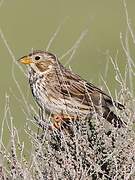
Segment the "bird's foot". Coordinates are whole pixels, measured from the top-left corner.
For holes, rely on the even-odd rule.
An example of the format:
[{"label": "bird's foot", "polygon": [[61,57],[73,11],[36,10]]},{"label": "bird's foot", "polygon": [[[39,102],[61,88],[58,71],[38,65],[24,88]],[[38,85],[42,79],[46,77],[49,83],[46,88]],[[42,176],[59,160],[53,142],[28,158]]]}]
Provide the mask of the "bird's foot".
[{"label": "bird's foot", "polygon": [[54,131],[56,129],[61,130],[68,135],[74,136],[74,132],[72,124],[75,120],[78,120],[78,116],[71,116],[67,114],[66,115],[64,114],[56,114],[52,116],[53,123],[53,127]]},{"label": "bird's foot", "polygon": [[61,127],[62,122],[64,117],[62,117],[64,116],[60,114],[56,114],[54,115],[53,116],[53,126],[58,129],[62,128]]}]

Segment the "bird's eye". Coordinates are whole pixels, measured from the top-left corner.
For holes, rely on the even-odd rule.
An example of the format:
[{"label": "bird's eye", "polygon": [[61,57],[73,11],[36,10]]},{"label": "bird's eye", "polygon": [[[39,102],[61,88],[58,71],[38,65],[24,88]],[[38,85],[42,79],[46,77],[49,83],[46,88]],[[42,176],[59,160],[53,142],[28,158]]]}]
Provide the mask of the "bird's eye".
[{"label": "bird's eye", "polygon": [[38,60],[42,57],[39,56],[35,56],[35,60]]}]

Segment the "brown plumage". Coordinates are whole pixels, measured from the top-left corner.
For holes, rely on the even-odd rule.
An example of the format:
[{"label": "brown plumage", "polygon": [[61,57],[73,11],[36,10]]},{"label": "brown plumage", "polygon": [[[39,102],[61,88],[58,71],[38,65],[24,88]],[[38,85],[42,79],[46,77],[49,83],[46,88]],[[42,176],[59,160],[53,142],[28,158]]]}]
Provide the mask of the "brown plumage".
[{"label": "brown plumage", "polygon": [[28,65],[29,71],[29,81],[33,96],[34,96],[39,106],[49,114],[55,119],[56,123],[54,123],[56,127],[60,127],[60,120],[65,121],[70,120],[91,118],[94,113],[102,115],[105,119],[116,127],[121,127],[123,123],[119,117],[117,117],[111,109],[114,106],[121,110],[125,107],[116,101],[112,101],[112,98],[103,91],[92,84],[83,79],[78,75],[72,72],[71,70],[67,69],[61,64],[56,56],[48,52],[40,51],[36,51],[26,56],[22,57],[20,60],[21,63]]}]

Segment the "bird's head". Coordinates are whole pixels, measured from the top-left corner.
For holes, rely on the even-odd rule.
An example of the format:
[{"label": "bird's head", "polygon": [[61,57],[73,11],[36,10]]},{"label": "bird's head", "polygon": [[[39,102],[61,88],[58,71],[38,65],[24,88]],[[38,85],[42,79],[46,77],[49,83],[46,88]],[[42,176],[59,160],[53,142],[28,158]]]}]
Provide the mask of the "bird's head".
[{"label": "bird's head", "polygon": [[50,69],[53,68],[54,64],[58,63],[57,62],[57,60],[56,56],[51,53],[43,51],[34,51],[28,55],[24,56],[21,58],[19,60],[20,63],[28,65],[35,71],[38,72],[45,72]]}]

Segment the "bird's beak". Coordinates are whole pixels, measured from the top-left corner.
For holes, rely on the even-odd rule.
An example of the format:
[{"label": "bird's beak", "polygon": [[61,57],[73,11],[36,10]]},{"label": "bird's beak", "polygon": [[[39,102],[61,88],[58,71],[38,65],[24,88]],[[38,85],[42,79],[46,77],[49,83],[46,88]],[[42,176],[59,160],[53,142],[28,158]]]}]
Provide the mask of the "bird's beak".
[{"label": "bird's beak", "polygon": [[20,63],[25,64],[29,64],[33,62],[31,58],[27,56],[25,56],[19,59],[19,61]]}]

